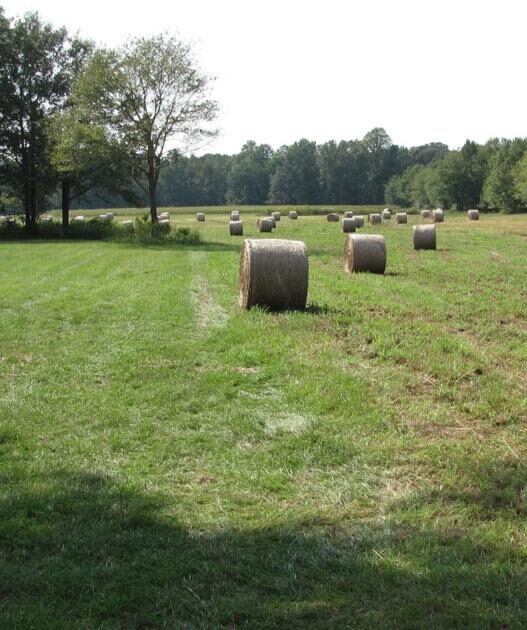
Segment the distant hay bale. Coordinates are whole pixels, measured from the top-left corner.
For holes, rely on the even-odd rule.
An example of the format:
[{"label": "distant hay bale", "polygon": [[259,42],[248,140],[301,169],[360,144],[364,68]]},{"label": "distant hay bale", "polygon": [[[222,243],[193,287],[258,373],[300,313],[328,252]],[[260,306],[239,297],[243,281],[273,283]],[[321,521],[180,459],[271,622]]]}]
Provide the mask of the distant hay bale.
[{"label": "distant hay bale", "polygon": [[355,218],[350,218],[344,217],[341,222],[342,232],[347,233],[355,232],[356,228]]},{"label": "distant hay bale", "polygon": [[432,217],[431,216],[431,214],[430,210],[422,210],[421,212],[421,216],[423,219]]},{"label": "distant hay bale", "polygon": [[277,222],[281,220],[281,213],[277,211],[275,211],[271,213],[271,215],[273,218],[275,222]]},{"label": "distant hay bale", "polygon": [[160,221],[159,219],[157,224],[160,230],[164,232],[169,232],[171,227],[169,219],[161,219]]},{"label": "distant hay bale", "polygon": [[443,209],[439,208],[438,208],[433,211],[432,216],[433,220],[435,223],[439,223],[444,222],[444,213]]},{"label": "distant hay bale", "polygon": [[233,221],[239,221],[240,219],[240,212],[236,210],[230,212],[230,220]]},{"label": "distant hay bale", "polygon": [[349,234],[346,239],[344,251],[344,263],[345,271],[349,273],[360,272],[367,272],[379,274],[383,274],[385,270],[387,256],[385,238],[380,235],[367,235]]},{"label": "distant hay bale", "polygon": [[111,221],[113,217],[114,216],[110,213],[106,213],[104,214],[100,214],[98,218],[104,221]]},{"label": "distant hay bale", "polygon": [[199,222],[205,222],[205,213],[201,212],[197,212],[199,213],[196,213],[196,220]]},{"label": "distant hay bale", "polygon": [[380,213],[372,213],[368,215],[368,223],[372,225],[381,224],[382,222],[382,217]]},{"label": "distant hay bale", "polygon": [[480,216],[479,211],[478,209],[469,209],[467,215],[469,220],[473,220],[475,221],[479,220]]},{"label": "distant hay bale", "polygon": [[229,233],[231,236],[238,235],[243,235],[243,225],[242,221],[238,220],[236,221],[230,221],[229,224]]},{"label": "distant hay bale", "polygon": [[158,219],[162,220],[163,219],[170,219],[170,214],[167,212],[163,212],[159,215]]},{"label": "distant hay bale", "polygon": [[399,224],[406,224],[408,221],[408,216],[406,212],[399,212],[395,214],[396,223]]},{"label": "distant hay bale", "polygon": [[423,249],[428,250],[436,250],[436,225],[417,225],[413,227],[413,242],[415,251]]},{"label": "distant hay bale", "polygon": [[44,223],[52,222],[52,217],[48,215],[44,215],[40,217],[40,221]]},{"label": "distant hay bale", "polygon": [[364,216],[362,215],[356,215],[353,217],[355,222],[356,228],[364,227]]},{"label": "distant hay bale", "polygon": [[257,220],[257,231],[260,232],[272,232],[273,226],[274,228],[274,219],[271,218],[273,217],[262,217]]},{"label": "distant hay bale", "polygon": [[332,212],[331,212],[327,214],[327,218],[326,216],[328,222],[339,222],[340,218],[338,213]]},{"label": "distant hay bale", "polygon": [[385,208],[382,213],[382,219],[385,220],[391,220],[392,214],[391,209],[387,208]]},{"label": "distant hay bale", "polygon": [[289,211],[288,215],[289,219],[296,220],[298,219],[298,212],[294,210],[290,211]]},{"label": "distant hay bale", "polygon": [[83,222],[85,221],[85,217],[82,215],[77,216],[73,217],[73,221],[78,222]]},{"label": "distant hay bale", "polygon": [[354,213],[351,211],[347,211],[344,213],[344,217],[347,218],[352,218],[354,217]]},{"label": "distant hay bale", "polygon": [[115,215],[111,212],[107,212],[106,214],[107,220],[113,220],[114,216]]},{"label": "distant hay bale", "polygon": [[276,222],[275,218],[271,215],[268,216],[264,218],[266,218],[271,222],[273,230],[275,227],[276,229]]},{"label": "distant hay bale", "polygon": [[307,250],[304,242],[280,239],[246,239],[242,245],[239,270],[239,302],[241,307],[247,309],[257,305],[267,307],[274,310],[297,309],[305,309],[308,287],[308,263]]}]

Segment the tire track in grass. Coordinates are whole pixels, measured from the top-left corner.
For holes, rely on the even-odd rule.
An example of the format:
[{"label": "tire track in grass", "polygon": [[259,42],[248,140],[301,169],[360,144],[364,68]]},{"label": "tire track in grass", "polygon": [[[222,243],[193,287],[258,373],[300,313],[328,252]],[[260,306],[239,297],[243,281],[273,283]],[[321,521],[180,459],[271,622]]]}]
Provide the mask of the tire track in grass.
[{"label": "tire track in grass", "polygon": [[197,326],[200,331],[204,332],[214,329],[223,328],[228,323],[229,315],[225,310],[215,299],[205,275],[202,269],[206,262],[207,256],[206,252],[191,251],[190,254],[190,261],[193,278],[191,286],[191,300],[194,306]]}]

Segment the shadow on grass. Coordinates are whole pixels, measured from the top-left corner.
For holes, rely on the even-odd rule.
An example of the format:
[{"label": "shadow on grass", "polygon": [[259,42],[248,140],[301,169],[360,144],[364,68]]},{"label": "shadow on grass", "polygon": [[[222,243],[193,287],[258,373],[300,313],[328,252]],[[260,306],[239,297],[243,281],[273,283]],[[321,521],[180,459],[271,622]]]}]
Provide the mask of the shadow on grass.
[{"label": "shadow on grass", "polygon": [[14,478],[3,474],[3,489],[9,488],[0,505],[0,627],[211,628],[255,627],[260,628],[323,628],[520,627],[527,622],[527,580],[520,570],[522,551],[504,540],[500,547],[478,545],[458,535],[412,527],[376,526],[359,522],[351,530],[338,522],[294,519],[271,527],[188,531],[171,514],[177,507],[177,493],[170,498],[144,494],[102,475],[60,473],[36,479],[19,472]]}]

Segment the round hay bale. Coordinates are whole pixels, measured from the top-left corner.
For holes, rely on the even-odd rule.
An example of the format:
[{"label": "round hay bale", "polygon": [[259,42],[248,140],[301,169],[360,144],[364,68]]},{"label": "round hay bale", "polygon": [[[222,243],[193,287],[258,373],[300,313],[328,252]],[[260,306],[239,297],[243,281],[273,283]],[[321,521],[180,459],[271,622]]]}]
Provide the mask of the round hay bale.
[{"label": "round hay bale", "polygon": [[289,211],[288,215],[289,219],[296,220],[298,219],[298,212],[294,210],[293,211]]},{"label": "round hay bale", "polygon": [[274,226],[272,217],[262,217],[257,220],[257,231],[260,232],[272,232],[272,230]]},{"label": "round hay bale", "polygon": [[433,211],[432,216],[433,220],[435,223],[439,223],[444,222],[444,212],[442,209],[438,208]]},{"label": "round hay bale", "polygon": [[353,218],[354,214],[352,211],[347,211],[344,213],[344,217],[347,218]]},{"label": "round hay bale", "polygon": [[277,222],[281,220],[281,216],[280,212],[276,211],[274,212],[272,212],[271,215],[273,218],[275,222]]},{"label": "round hay bale", "polygon": [[368,215],[368,223],[372,225],[381,224],[382,222],[382,217],[380,213],[373,213]]},{"label": "round hay bale", "polygon": [[162,232],[170,232],[171,227],[169,219],[162,219],[157,221],[158,230]]},{"label": "round hay bale", "polygon": [[242,308],[250,308],[257,305],[264,306],[274,310],[297,309],[305,309],[308,287],[308,263],[307,250],[304,242],[280,239],[246,239],[242,245],[239,270],[239,303]]},{"label": "round hay bale", "polygon": [[242,221],[238,220],[236,221],[230,221],[229,224],[229,233],[231,236],[238,235],[243,235],[243,225]]},{"label": "round hay bale", "polygon": [[205,222],[205,213],[201,212],[197,212],[199,213],[196,213],[196,220],[199,222]]},{"label": "round hay bale", "polygon": [[342,231],[345,233],[355,232],[356,228],[355,218],[348,218],[344,217],[341,222]]},{"label": "round hay bale", "polygon": [[387,256],[385,238],[380,235],[367,235],[349,234],[346,240],[344,250],[344,263],[345,271],[349,273],[358,272],[368,272],[380,274],[384,273],[386,266],[386,260]]},{"label": "round hay bale", "polygon": [[387,208],[385,208],[382,213],[382,219],[385,220],[391,220],[392,214],[391,209]]},{"label": "round hay bale", "polygon": [[330,222],[339,222],[340,218],[338,214],[339,213],[332,212],[327,214],[327,221]]},{"label": "round hay bale", "polygon": [[408,222],[408,216],[406,212],[399,212],[395,214],[396,223],[399,224],[407,224]]},{"label": "round hay bale", "polygon": [[356,215],[352,218],[354,218],[356,228],[364,227],[364,216],[362,215]]},{"label": "round hay bale", "polygon": [[469,220],[474,220],[476,221],[480,219],[479,210],[477,209],[469,209],[467,215]]},{"label": "round hay bale", "polygon": [[427,249],[436,250],[436,225],[417,225],[413,227],[413,242],[415,250]]},{"label": "round hay bale", "polygon": [[421,212],[421,216],[423,219],[432,217],[431,216],[431,214],[430,210],[422,210]]},{"label": "round hay bale", "polygon": [[230,220],[233,221],[239,221],[240,219],[240,215],[239,211],[232,211],[230,214]]},{"label": "round hay bale", "polygon": [[80,215],[73,218],[73,221],[78,222],[83,222],[85,221],[85,217],[82,215]]},{"label": "round hay bale", "polygon": [[127,231],[132,232],[134,231],[134,221],[132,220],[125,220],[121,221],[121,224]]}]

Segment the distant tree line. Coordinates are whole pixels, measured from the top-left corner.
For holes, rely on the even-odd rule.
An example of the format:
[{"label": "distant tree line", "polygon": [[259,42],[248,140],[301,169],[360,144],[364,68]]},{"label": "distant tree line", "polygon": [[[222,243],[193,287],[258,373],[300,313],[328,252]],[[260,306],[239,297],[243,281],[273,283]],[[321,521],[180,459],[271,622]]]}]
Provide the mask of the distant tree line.
[{"label": "distant tree line", "polygon": [[249,140],[236,155],[209,154],[197,156],[191,150],[216,133],[207,125],[214,120],[218,105],[208,96],[209,78],[198,68],[189,45],[166,35],[136,39],[120,49],[103,49],[43,22],[36,13],[14,20],[8,19],[0,6],[0,208],[18,208],[24,213],[26,227],[32,229],[40,213],[57,204],[62,207],[64,230],[68,228],[70,207],[149,205],[152,223],[157,221],[157,206],[192,206],[234,204],[394,204],[410,207],[443,206],[464,209],[472,207],[512,212],[524,209],[527,203],[527,139],[494,139],[481,146],[468,140],[460,150],[449,150],[447,145],[437,142],[411,148],[395,145],[382,127],[373,129],[360,139],[318,144],[305,138],[277,149]]}]

